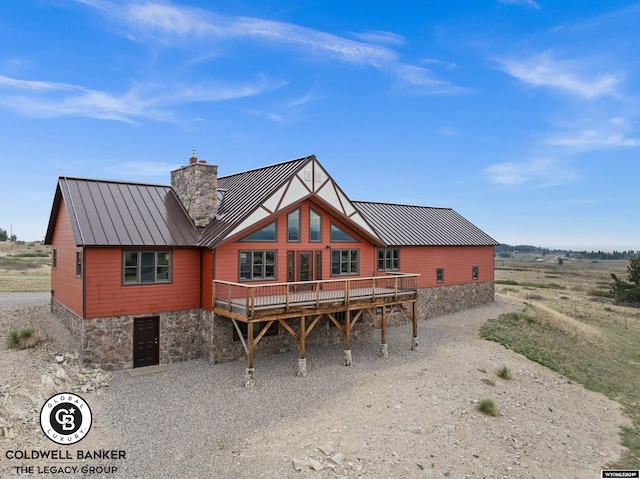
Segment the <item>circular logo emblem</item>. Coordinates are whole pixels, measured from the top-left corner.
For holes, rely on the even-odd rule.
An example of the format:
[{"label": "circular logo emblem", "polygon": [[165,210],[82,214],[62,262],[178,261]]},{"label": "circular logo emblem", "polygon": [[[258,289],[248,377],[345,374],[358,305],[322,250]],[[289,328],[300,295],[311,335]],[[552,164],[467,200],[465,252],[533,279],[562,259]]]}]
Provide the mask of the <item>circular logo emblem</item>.
[{"label": "circular logo emblem", "polygon": [[60,393],[49,398],[42,407],[40,414],[40,424],[45,435],[51,440],[56,443],[66,445],[77,443],[85,437],[91,428],[92,420],[92,414],[88,404],[79,396],[72,393]]}]

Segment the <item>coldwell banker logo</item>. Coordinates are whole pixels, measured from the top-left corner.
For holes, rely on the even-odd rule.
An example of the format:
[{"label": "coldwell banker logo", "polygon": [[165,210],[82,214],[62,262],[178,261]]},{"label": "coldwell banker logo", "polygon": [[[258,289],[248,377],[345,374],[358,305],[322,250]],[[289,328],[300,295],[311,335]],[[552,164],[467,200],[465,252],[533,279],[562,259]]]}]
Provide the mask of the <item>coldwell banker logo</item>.
[{"label": "coldwell banker logo", "polygon": [[82,440],[90,430],[92,422],[92,413],[87,403],[80,397],[72,393],[60,393],[49,398],[43,406],[40,413],[40,422],[43,432],[49,439],[58,444],[67,445],[74,444]]}]

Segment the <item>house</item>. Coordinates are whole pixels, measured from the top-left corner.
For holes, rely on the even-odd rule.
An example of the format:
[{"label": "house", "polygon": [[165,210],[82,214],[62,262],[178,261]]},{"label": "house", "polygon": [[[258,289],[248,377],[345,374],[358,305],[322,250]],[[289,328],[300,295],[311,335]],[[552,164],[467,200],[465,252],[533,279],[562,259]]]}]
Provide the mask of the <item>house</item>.
[{"label": "house", "polygon": [[171,186],[59,177],[45,240],[52,248],[51,307],[77,339],[83,363],[109,369],[123,369],[202,358],[214,363],[248,357],[251,374],[255,356],[300,349],[299,374],[305,374],[306,346],[345,341],[345,365],[350,363],[350,340],[377,328],[381,329],[381,353],[386,354],[386,326],[399,322],[413,322],[412,347],[417,347],[417,318],[429,318],[494,301],[494,247],[498,243],[452,209],[351,201],[315,157],[311,156],[218,178],[217,167],[196,158],[194,152],[188,164],[171,172]]}]

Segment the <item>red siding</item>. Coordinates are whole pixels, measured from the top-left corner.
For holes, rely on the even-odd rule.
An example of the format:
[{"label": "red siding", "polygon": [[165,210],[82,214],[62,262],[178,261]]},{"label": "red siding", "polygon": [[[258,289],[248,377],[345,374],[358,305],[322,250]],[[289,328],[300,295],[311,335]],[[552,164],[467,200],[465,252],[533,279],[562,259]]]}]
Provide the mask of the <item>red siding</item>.
[{"label": "red siding", "polygon": [[[402,273],[420,273],[419,287],[428,287],[490,281],[494,281],[494,246],[424,246],[422,247],[403,247],[400,251],[400,268]],[[444,282],[436,283],[436,271],[439,267],[444,269]],[[479,276],[477,280],[472,280],[472,266],[478,266]]]},{"label": "red siding", "polygon": [[209,249],[203,249],[201,254],[202,258],[202,308],[205,309],[212,310],[213,300],[213,287],[212,282],[214,273],[213,268],[213,252]]},{"label": "red siding", "polygon": [[86,248],[86,317],[91,318],[113,316],[143,314],[196,308],[200,308],[200,249],[193,248],[172,250],[172,282],[167,284],[122,285],[122,248]]},{"label": "red siding", "polygon": [[54,269],[52,264],[51,279],[51,283],[52,297],[79,316],[83,314],[82,302],[83,292],[83,285],[82,278],[76,277],[76,251],[81,251],[81,249],[76,247],[69,216],[65,203],[62,199],[60,206],[51,243],[52,250],[56,250],[57,260],[57,267]]},{"label": "red siding", "polygon": [[[245,232],[244,237],[260,229],[274,220],[278,221],[277,231],[278,237],[278,242],[249,242],[237,241],[224,244],[216,249],[215,258],[215,279],[234,282],[239,282],[239,250],[277,250],[277,282],[287,282],[287,251],[322,251],[322,280],[345,278],[349,276],[331,276],[331,249],[360,249],[360,276],[373,276],[375,272],[375,261],[376,247],[353,231],[343,223],[312,202],[305,201],[295,207],[276,215]],[[301,242],[287,242],[287,214],[298,208],[301,212]],[[309,207],[322,216],[322,242],[309,242]],[[332,222],[359,241],[338,243],[330,241],[330,226]]]}]

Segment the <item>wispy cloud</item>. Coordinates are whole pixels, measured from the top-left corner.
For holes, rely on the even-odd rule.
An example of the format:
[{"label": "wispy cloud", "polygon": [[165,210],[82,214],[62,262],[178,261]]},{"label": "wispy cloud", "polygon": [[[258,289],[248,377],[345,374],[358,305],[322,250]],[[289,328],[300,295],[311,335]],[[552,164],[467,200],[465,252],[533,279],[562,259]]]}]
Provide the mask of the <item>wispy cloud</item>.
[{"label": "wispy cloud", "polygon": [[624,147],[622,148],[636,147],[640,146],[640,138],[635,138],[628,136],[632,128],[630,123],[622,117],[614,117],[604,121],[600,122],[589,127],[582,127],[563,134],[553,135],[546,139],[546,144],[556,146],[562,147],[574,152],[580,152]]},{"label": "wispy cloud", "polygon": [[61,83],[15,79],[0,75],[0,104],[27,116],[50,118],[65,116],[79,116],[100,119],[107,119],[133,123],[139,118],[148,118],[165,121],[173,121],[173,116],[168,107],[186,103],[221,101],[257,95],[267,90],[278,88],[282,84],[273,84],[264,79],[258,80],[254,84],[240,85],[211,84],[203,85],[191,85],[175,84],[170,86],[149,84],[137,85],[120,95],[90,89],[80,86]]},{"label": "wispy cloud", "polygon": [[485,171],[489,181],[496,184],[509,187],[544,187],[555,186],[575,181],[578,175],[571,167],[563,162],[554,159],[544,158],[536,158],[530,160],[515,162],[508,162],[495,164],[486,168]]},{"label": "wispy cloud", "polygon": [[391,45],[402,45],[406,43],[406,39],[402,36],[391,32],[376,30],[362,33],[353,33],[354,37],[362,41],[369,43]]},{"label": "wispy cloud", "polygon": [[587,65],[577,61],[555,60],[548,51],[540,55],[525,59],[512,59],[499,61],[502,70],[512,76],[534,87],[546,87],[561,90],[582,98],[590,100],[606,96],[611,97],[619,96],[619,88],[623,79],[623,75],[619,73],[611,73],[603,75],[590,75],[584,71],[589,69]]},{"label": "wispy cloud", "polygon": [[360,41],[289,23],[250,17],[238,17],[218,15],[207,10],[151,1],[144,3],[121,4],[102,0],[75,0],[97,10],[108,17],[127,26],[127,35],[140,41],[155,41],[167,44],[177,41],[226,41],[259,40],[262,46],[269,45],[301,51],[306,55],[314,55],[349,64],[373,67],[394,76],[397,81],[405,83],[410,88],[400,89],[411,93],[437,94],[465,93],[466,89],[458,87],[445,80],[437,78],[425,68],[404,63],[397,52],[385,45],[400,45],[406,40],[399,35],[390,32],[376,31],[354,35]]},{"label": "wispy cloud", "polygon": [[540,9],[540,5],[534,0],[498,0],[499,3],[502,3],[517,6],[521,6],[529,8]]}]

